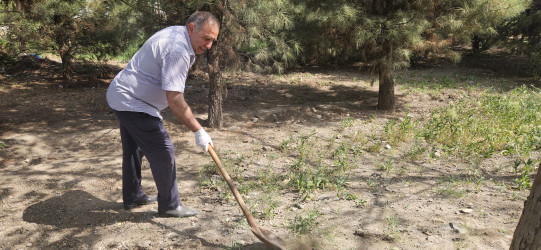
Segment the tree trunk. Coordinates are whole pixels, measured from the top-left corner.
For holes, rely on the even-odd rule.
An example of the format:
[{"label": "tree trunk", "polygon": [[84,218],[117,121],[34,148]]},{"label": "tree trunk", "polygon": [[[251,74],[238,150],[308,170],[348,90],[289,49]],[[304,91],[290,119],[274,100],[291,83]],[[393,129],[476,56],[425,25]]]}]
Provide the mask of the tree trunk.
[{"label": "tree trunk", "polygon": [[472,40],[472,49],[474,53],[478,53],[480,50],[480,46],[481,42],[480,38],[476,35],[475,35]]},{"label": "tree trunk", "polygon": [[208,122],[208,127],[219,128],[223,127],[223,122],[222,105],[223,99],[222,95],[223,91],[223,86],[222,77],[219,65],[219,49],[216,42],[212,48],[208,52],[208,63],[209,85],[210,85],[208,99],[209,99]]},{"label": "tree trunk", "polygon": [[378,110],[394,110],[395,106],[394,85],[394,81],[392,71],[388,69],[380,69],[378,73],[379,73],[379,87],[378,104],[377,106]]},{"label": "tree trunk", "polygon": [[72,57],[71,49],[67,48],[63,45],[59,51],[62,63],[62,74],[63,80],[71,80],[72,62]]},{"label": "tree trunk", "polygon": [[[530,194],[524,204],[524,208],[520,219],[514,233],[513,239],[511,243],[510,250],[529,249],[541,249],[541,171],[538,171],[531,189]],[[541,168],[541,163],[539,167]]]}]

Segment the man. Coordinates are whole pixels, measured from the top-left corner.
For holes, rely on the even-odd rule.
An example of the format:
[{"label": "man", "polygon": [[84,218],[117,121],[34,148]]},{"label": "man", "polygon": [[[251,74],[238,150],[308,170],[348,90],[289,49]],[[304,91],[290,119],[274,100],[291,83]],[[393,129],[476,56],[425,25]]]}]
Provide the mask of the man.
[{"label": "man", "polygon": [[[124,208],[128,210],[134,207],[158,202],[158,214],[163,217],[184,217],[198,215],[197,211],[181,205],[179,197],[176,179],[175,151],[174,146],[163,124],[163,119],[160,112],[168,106],[182,124],[194,132],[196,144],[206,152],[209,145],[213,146],[212,140],[195,118],[183,95],[188,71],[195,60],[195,54],[200,54],[211,48],[212,44],[217,38],[219,31],[219,23],[215,16],[208,12],[196,12],[189,17],[185,26],[174,26],[163,29],[150,37],[133,57],[125,68],[115,78],[111,83],[106,94],[107,102],[113,110],[119,121],[123,153],[122,171],[123,199]],[[147,158],[158,192],[158,197],[150,197],[144,194],[141,184],[141,162],[143,155]]]}]

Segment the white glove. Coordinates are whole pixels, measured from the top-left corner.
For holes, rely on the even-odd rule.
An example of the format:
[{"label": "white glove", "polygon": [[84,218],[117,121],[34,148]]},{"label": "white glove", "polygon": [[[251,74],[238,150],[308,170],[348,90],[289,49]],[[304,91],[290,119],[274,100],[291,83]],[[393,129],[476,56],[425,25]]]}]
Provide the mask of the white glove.
[{"label": "white glove", "polygon": [[210,137],[206,131],[203,128],[195,132],[195,141],[198,146],[205,152],[208,152],[208,148],[209,144],[214,148],[213,143]]}]

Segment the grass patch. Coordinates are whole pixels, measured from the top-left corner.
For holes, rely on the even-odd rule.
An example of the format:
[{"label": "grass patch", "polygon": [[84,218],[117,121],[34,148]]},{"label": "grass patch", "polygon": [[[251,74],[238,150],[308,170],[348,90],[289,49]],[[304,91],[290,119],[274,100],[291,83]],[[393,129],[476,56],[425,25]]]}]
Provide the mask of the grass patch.
[{"label": "grass patch", "polygon": [[522,87],[505,94],[490,92],[483,92],[480,97],[473,97],[434,111],[423,130],[423,135],[427,142],[440,145],[441,149],[447,153],[460,156],[464,158],[473,157],[487,158],[495,154],[509,155],[521,159],[529,156],[534,151],[541,149],[541,92],[537,89],[530,89]]},{"label": "grass patch", "polygon": [[290,223],[289,227],[294,233],[299,234],[306,234],[311,232],[316,229],[318,224],[317,220],[318,218],[321,214],[318,210],[311,210],[305,215],[299,214],[301,215],[296,215],[292,222]]}]

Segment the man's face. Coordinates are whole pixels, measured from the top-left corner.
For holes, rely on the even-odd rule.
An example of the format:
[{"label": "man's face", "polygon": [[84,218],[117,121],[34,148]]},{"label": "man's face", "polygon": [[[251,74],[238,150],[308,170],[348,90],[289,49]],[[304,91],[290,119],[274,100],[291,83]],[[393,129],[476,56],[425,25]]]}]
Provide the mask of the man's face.
[{"label": "man's face", "polygon": [[219,31],[218,26],[214,23],[207,21],[204,25],[200,27],[196,27],[195,23],[189,23],[187,27],[191,43],[195,53],[200,54],[206,50],[211,48],[214,41],[216,41]]}]

